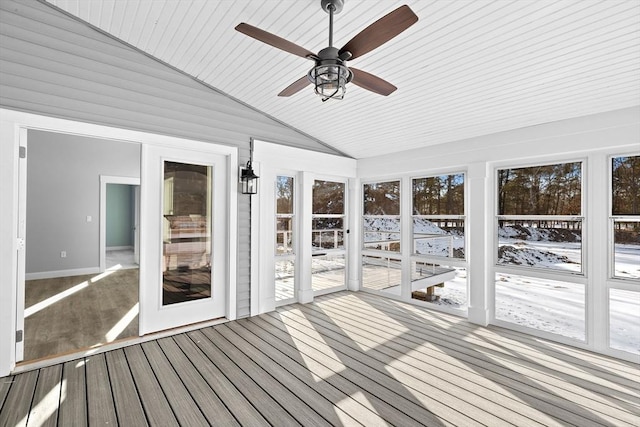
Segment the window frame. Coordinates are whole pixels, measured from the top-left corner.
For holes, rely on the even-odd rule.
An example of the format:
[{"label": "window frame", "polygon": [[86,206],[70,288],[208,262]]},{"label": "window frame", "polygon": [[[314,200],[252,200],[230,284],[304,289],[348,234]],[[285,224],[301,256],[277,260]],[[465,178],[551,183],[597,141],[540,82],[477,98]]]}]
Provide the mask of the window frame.
[{"label": "window frame", "polygon": [[[492,262],[495,272],[499,270],[510,271],[514,274],[525,276],[538,275],[543,278],[573,281],[568,278],[585,279],[583,280],[574,280],[579,283],[586,283],[589,269],[587,263],[588,255],[588,223],[586,189],[588,169],[588,159],[584,157],[578,158],[571,157],[536,161],[528,160],[524,162],[500,162],[500,164],[494,164],[493,177],[493,192],[494,196],[493,205],[493,258]],[[557,165],[567,163],[581,163],[580,187],[581,191],[580,199],[581,206],[580,215],[499,215],[499,170],[510,169],[518,169],[531,167]],[[542,267],[516,265],[499,263],[498,255],[500,246],[499,231],[499,221],[514,221],[516,220],[527,221],[581,221],[581,244],[580,251],[581,267],[579,272],[557,269],[549,269]]]},{"label": "window frame", "polygon": [[[640,291],[640,278],[630,278],[615,275],[615,235],[614,231],[616,222],[640,222],[640,214],[636,215],[632,214],[628,215],[613,215],[613,159],[621,157],[631,157],[640,156],[640,152],[628,152],[626,153],[609,154],[607,157],[607,166],[608,184],[607,188],[608,200],[607,214],[608,218],[607,223],[607,280],[612,283],[631,286],[631,289],[625,286],[618,289],[627,290],[636,290]],[[618,288],[609,286],[608,288]]]},{"label": "window frame", "polygon": [[[360,246],[362,255],[381,256],[386,256],[389,258],[400,258],[403,254],[403,247],[402,230],[403,226],[402,221],[403,214],[402,191],[403,177],[394,178],[366,181],[362,181],[360,185],[361,193],[361,203],[360,216],[361,220],[360,231],[361,231]],[[366,215],[365,212],[364,189],[365,185],[388,183],[397,181],[399,193],[398,206],[398,215]],[[399,250],[395,251],[369,248],[365,246],[365,236],[366,232],[365,227],[365,219],[370,217],[379,218],[388,218],[397,219],[400,228],[398,232],[392,232],[398,234],[398,240]]]},{"label": "window frame", "polygon": [[[432,261],[441,264],[448,264],[454,266],[463,267],[468,269],[468,223],[466,211],[468,211],[467,200],[467,183],[468,175],[466,170],[437,173],[409,177],[411,187],[410,204],[410,233],[412,245],[412,249],[410,255],[412,261]],[[414,213],[414,194],[413,192],[414,180],[443,176],[448,175],[463,175],[463,214],[422,215]],[[464,258],[459,258],[428,254],[420,254],[415,251],[415,244],[414,221],[417,218],[428,219],[463,220],[464,240],[465,254]]]}]

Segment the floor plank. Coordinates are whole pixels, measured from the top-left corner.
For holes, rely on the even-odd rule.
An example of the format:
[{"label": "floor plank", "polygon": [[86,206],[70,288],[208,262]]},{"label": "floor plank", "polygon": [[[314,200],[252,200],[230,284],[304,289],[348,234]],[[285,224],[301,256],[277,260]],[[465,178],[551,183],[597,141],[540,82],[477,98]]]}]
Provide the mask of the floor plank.
[{"label": "floor plank", "polygon": [[[208,424],[205,417],[202,413],[192,393],[196,393],[196,387],[190,382],[188,389],[183,382],[183,376],[178,376],[176,369],[166,357],[156,341],[153,341],[142,344],[142,348],[151,366],[151,368],[156,375],[159,383],[179,423],[186,426],[193,425],[204,425]],[[200,403],[209,407],[206,403]]]},{"label": "floor plank", "polygon": [[[353,385],[334,372],[307,357],[303,357],[300,353],[285,343],[280,344],[275,336],[263,330],[244,319],[238,322],[229,323],[228,327],[241,337],[251,344],[259,351],[284,368],[290,373],[310,387],[317,391],[320,395],[329,400],[360,423],[367,426],[380,426],[387,425],[386,420],[374,412],[366,400],[358,400],[348,393],[349,389],[356,389]],[[331,381],[332,377],[336,377],[336,381]]]},{"label": "floor plank", "polygon": [[27,426],[57,426],[58,418],[58,408],[60,403],[62,378],[62,365],[55,365],[50,367],[41,369],[39,375],[29,416]]},{"label": "floor plank", "polygon": [[[628,374],[624,371],[608,370],[603,371],[595,362],[586,365],[581,363],[582,358],[574,358],[574,364],[561,360],[549,359],[548,351],[539,340],[537,348],[530,347],[522,348],[521,342],[505,339],[495,333],[489,337],[472,337],[469,332],[458,331],[444,325],[442,329],[432,326],[432,322],[418,321],[402,317],[396,313],[390,316],[386,314],[382,315],[381,320],[372,326],[375,331],[387,328],[391,334],[396,334],[398,330],[409,327],[411,331],[404,337],[424,342],[437,340],[439,346],[445,351],[451,352],[457,357],[461,354],[467,354],[473,359],[492,365],[491,361],[497,361],[527,378],[532,377],[548,386],[566,388],[572,394],[576,393],[590,401],[594,399],[607,404],[613,403],[623,407],[636,407],[640,402],[638,394],[638,382],[633,380],[634,375]],[[353,320],[360,327],[363,319],[365,324],[377,315],[374,309],[379,301],[375,298],[371,301],[374,305],[359,306],[358,300],[341,301],[342,308],[335,312],[345,315],[340,318],[344,319],[355,313]],[[485,334],[484,328],[475,327],[473,335]],[[630,366],[627,362],[615,361],[621,366],[626,368]],[[326,307],[319,301],[315,308]],[[400,322],[400,326],[393,326],[395,322]],[[640,371],[636,365],[635,375]],[[523,340],[530,338],[522,335]]]},{"label": "floor plank", "polygon": [[210,339],[212,343],[227,355],[245,374],[249,376],[281,406],[301,424],[305,426],[328,426],[331,425],[309,406],[309,404],[296,395],[295,391],[287,388],[270,375],[271,366],[261,366],[230,343],[213,328],[207,328],[202,331],[205,336]]},{"label": "floor plank", "polygon": [[[318,392],[314,386],[313,381],[306,381],[291,373],[291,364],[287,364],[284,354],[274,355],[275,359],[271,358],[263,353],[226,325],[222,325],[213,328],[256,364],[262,367],[268,367],[268,373],[275,379],[299,398],[306,403],[324,419],[333,425],[344,425],[348,426],[361,425],[347,412],[343,410],[340,406],[333,403],[328,399],[328,395]],[[310,379],[309,371],[306,371],[306,379]],[[340,401],[347,396],[340,396]]]},{"label": "floor plank", "polygon": [[[345,391],[352,398],[382,417],[388,422],[394,425],[453,425],[442,420],[428,410],[417,404],[410,398],[402,401],[393,391],[374,381],[356,369],[350,369],[337,358],[333,358],[331,354],[324,353],[311,345],[295,338],[295,331],[291,334],[279,322],[271,323],[269,317],[262,316],[249,319],[252,330],[257,331],[262,330],[280,340],[278,347],[285,350],[290,347],[294,357],[304,355],[302,364],[309,367],[326,381]],[[473,420],[468,419],[469,425],[474,425]]]},{"label": "floor plank", "polygon": [[119,349],[106,353],[106,359],[109,375],[109,381],[113,395],[115,407],[119,425],[126,426],[146,426],[148,423],[136,388],[128,365],[124,353],[123,349]]},{"label": "floor plank", "polygon": [[13,383],[13,381],[14,377],[12,375],[2,378],[0,378],[0,410],[1,410],[3,406],[8,393],[10,388]]},{"label": "floor plank", "polygon": [[189,347],[194,347],[192,343],[184,336],[180,336],[175,339],[171,338],[164,339],[160,341],[160,345],[180,377],[185,383],[198,406],[204,413],[205,417],[211,420],[217,420],[222,424],[233,425],[237,425],[237,421],[214,390],[192,364],[197,365],[202,362],[202,355],[199,361],[196,355],[192,358],[186,355]]},{"label": "floor plank", "polygon": [[64,363],[62,373],[64,399],[60,398],[59,419],[60,426],[70,425],[74,425],[78,426],[87,425],[86,388],[85,365],[84,360],[77,360]]},{"label": "floor plank", "polygon": [[117,425],[117,419],[113,397],[109,384],[109,376],[106,363],[105,354],[100,354],[86,358],[85,362],[85,366],[87,386],[87,406],[89,425],[108,425],[113,426]]},{"label": "floor plank", "polygon": [[289,305],[269,313],[148,342],[0,379],[0,426],[47,425],[154,425],[297,426],[301,425],[504,426],[640,426],[640,365],[635,364],[493,326],[484,328],[454,316],[366,293],[341,292],[316,297],[314,303]]},{"label": "floor plank", "polygon": [[126,347],[124,351],[134,382],[148,421],[151,426],[176,425],[177,421],[167,399],[146,358],[142,349],[138,344],[134,346]]},{"label": "floor plank", "polygon": [[33,398],[35,391],[39,371],[30,371],[15,376],[9,390],[0,414],[0,426],[9,426],[13,427],[26,426],[27,421]]},{"label": "floor plank", "polygon": [[291,414],[279,405],[279,402],[271,397],[265,390],[255,383],[252,377],[244,372],[234,363],[232,359],[218,348],[200,331],[195,331],[187,334],[206,356],[219,370],[242,394],[259,412],[270,424],[275,425],[291,426],[300,425]]}]

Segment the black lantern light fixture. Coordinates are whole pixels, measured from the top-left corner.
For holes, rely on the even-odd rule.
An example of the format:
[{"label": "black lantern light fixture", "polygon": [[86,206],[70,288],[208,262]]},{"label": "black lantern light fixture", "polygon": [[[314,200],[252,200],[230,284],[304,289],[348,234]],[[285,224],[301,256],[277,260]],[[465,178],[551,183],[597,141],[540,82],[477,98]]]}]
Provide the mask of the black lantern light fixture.
[{"label": "black lantern light fixture", "polygon": [[253,154],[253,138],[250,138],[250,158],[245,167],[241,167],[240,173],[241,189],[242,194],[257,194],[257,187],[259,178],[255,173],[252,168]]}]

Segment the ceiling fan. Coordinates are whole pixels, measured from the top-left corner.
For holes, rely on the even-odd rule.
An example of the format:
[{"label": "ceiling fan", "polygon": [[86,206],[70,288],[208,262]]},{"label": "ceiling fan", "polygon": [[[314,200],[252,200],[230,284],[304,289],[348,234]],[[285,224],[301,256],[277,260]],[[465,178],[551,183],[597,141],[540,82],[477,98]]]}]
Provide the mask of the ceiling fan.
[{"label": "ceiling fan", "polygon": [[397,88],[385,80],[364,71],[345,65],[346,61],[359,57],[375,49],[398,35],[419,20],[414,13],[407,5],[401,6],[370,25],[355,36],[340,49],[333,47],[333,16],[342,10],[345,0],[321,0],[321,8],[329,14],[329,46],[321,50],[316,54],[296,44],[270,33],[245,23],[238,24],[235,29],[242,33],[272,46],[301,57],[313,60],[315,65],[306,76],[302,77],[280,92],[278,96],[287,97],[297,93],[308,85],[313,84],[316,93],[325,101],[329,99],[343,99],[346,91],[346,84],[350,82],[369,91],[386,96],[394,92]]}]

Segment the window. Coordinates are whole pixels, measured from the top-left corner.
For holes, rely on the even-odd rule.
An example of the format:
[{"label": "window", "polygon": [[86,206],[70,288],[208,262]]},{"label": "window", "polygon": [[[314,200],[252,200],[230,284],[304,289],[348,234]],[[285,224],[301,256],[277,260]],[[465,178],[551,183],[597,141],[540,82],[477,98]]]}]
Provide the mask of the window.
[{"label": "window", "polygon": [[611,348],[625,351],[640,354],[640,292],[636,292],[628,290],[614,289],[609,289],[609,344]]},{"label": "window", "polygon": [[612,157],[611,205],[610,224],[611,222],[613,240],[611,277],[625,279],[640,279],[640,156]]},{"label": "window", "polygon": [[583,341],[585,340],[586,300],[583,254],[582,162],[570,162],[517,168],[501,169],[497,171],[497,264],[495,278],[495,319]]},{"label": "window", "polygon": [[364,184],[363,189],[363,237],[364,249],[369,250],[381,250],[395,252],[400,252],[400,181],[391,181],[387,182]]},{"label": "window", "polygon": [[412,230],[411,299],[423,301],[450,308],[466,310],[467,304],[467,271],[465,249],[465,209],[464,190],[465,174],[456,173],[416,178],[412,179]]},{"label": "window", "polygon": [[294,201],[294,178],[289,176],[277,176],[276,181],[276,227],[275,231],[276,235],[275,260],[275,297],[276,301],[288,300],[295,297],[295,267],[294,232],[295,228]]},{"label": "window", "polygon": [[497,264],[554,270],[583,273],[582,250],[582,207],[581,162],[573,162],[529,167],[498,170],[498,243]]},{"label": "window", "polygon": [[339,249],[344,249],[345,189],[345,183],[339,182],[317,180],[314,181],[312,198],[313,202],[312,225],[312,244],[314,250]]},{"label": "window", "polygon": [[413,254],[440,256],[450,258],[465,258],[464,213],[464,174],[452,174],[413,179],[413,218]]}]

